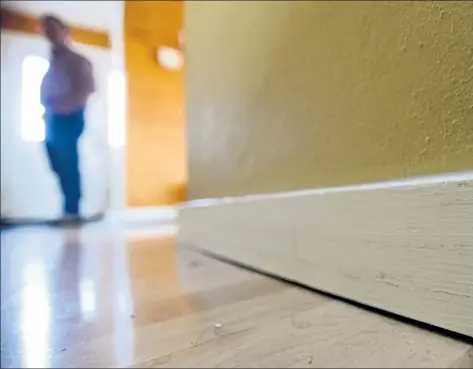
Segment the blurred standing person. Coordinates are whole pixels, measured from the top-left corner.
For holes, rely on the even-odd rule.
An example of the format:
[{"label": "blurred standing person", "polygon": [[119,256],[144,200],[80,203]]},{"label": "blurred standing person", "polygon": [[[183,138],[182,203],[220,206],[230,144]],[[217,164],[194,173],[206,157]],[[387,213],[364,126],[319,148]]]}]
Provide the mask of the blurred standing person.
[{"label": "blurred standing person", "polygon": [[43,34],[51,44],[50,66],[41,84],[41,102],[45,109],[45,114],[44,118],[46,130],[45,144],[50,166],[58,178],[63,197],[64,213],[61,223],[76,223],[80,220],[81,178],[79,164],[78,141],[84,129],[85,119],[84,114],[88,98],[95,90],[92,67],[91,63],[87,59],[73,51],[68,47],[69,27],[57,17],[47,15],[42,17],[40,22]]}]

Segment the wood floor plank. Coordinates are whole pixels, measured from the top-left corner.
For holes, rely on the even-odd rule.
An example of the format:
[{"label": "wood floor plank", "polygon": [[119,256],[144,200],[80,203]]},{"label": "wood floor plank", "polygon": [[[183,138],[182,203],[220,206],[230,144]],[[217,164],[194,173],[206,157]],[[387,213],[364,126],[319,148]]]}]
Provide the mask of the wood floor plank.
[{"label": "wood floor plank", "polygon": [[253,325],[238,329],[225,325],[208,336],[204,336],[187,349],[181,349],[142,363],[138,363],[136,367],[302,367],[445,367],[466,352],[468,345],[434,334],[428,334],[419,328],[399,323],[347,305],[340,302],[331,302],[313,307],[297,308],[297,299],[294,299],[295,309],[291,314],[270,314],[262,316]]}]

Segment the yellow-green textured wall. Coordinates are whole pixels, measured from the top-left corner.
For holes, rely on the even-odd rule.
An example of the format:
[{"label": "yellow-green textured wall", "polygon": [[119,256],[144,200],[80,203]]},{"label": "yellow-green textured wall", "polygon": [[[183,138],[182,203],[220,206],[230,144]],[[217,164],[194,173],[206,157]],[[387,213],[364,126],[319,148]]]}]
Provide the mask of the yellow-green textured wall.
[{"label": "yellow-green textured wall", "polygon": [[190,198],[231,196],[370,182],[410,176],[473,169],[473,2],[269,2],[215,2],[186,2],[187,91]]}]

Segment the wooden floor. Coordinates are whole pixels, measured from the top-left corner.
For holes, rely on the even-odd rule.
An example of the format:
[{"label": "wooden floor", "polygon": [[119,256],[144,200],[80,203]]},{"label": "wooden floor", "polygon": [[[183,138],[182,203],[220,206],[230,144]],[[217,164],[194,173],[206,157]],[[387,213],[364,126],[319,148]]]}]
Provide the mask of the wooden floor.
[{"label": "wooden floor", "polygon": [[145,239],[130,239],[117,228],[99,223],[79,230],[58,230],[50,228],[26,228],[1,231],[1,367],[312,367],[473,367],[473,349],[471,345],[400,322],[215,260],[191,250],[176,247],[174,235],[164,233]]}]

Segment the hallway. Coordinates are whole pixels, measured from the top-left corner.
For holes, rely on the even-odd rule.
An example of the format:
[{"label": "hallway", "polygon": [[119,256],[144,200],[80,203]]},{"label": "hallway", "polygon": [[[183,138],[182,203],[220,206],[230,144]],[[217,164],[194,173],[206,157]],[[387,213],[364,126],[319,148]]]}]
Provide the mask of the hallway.
[{"label": "hallway", "polygon": [[1,232],[1,367],[217,367],[447,367],[472,367],[471,346],[358,308],[221,262],[175,244],[175,235],[163,227],[162,236],[130,239],[118,228],[102,223],[87,226],[80,230],[57,229],[42,227],[20,228]]}]

